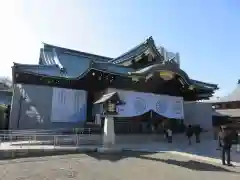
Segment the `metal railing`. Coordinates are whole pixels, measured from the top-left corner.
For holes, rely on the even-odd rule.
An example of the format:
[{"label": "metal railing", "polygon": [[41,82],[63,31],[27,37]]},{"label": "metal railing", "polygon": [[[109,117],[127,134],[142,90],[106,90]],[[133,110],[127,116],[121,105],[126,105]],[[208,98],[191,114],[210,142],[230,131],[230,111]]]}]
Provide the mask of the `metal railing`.
[{"label": "metal railing", "polygon": [[101,129],[99,128],[60,128],[58,129],[53,129],[49,130],[43,129],[37,129],[15,130],[0,130],[0,135],[3,134],[28,134],[32,133],[39,134],[45,133],[50,134],[56,133],[63,134],[73,134],[77,133],[86,134],[92,134],[101,133]]},{"label": "metal railing", "polygon": [[91,145],[100,145],[102,141],[101,137],[101,133],[98,133],[99,129],[87,128],[79,128],[72,131],[68,131],[68,129],[40,130],[25,130],[1,131],[0,134],[0,141],[1,145],[5,144],[5,147],[10,146],[20,147],[32,145],[32,146],[36,145],[41,146],[45,145],[52,146],[70,146]]}]

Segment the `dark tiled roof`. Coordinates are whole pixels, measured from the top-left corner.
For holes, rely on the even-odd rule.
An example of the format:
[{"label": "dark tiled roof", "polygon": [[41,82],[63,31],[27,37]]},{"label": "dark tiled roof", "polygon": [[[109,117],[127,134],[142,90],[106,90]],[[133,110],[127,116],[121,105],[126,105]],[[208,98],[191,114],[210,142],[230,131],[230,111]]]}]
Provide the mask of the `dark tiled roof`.
[{"label": "dark tiled roof", "polygon": [[182,70],[180,68],[176,68],[176,66],[173,66],[169,64],[155,64],[150,66],[149,66],[145,68],[141,69],[131,73],[131,74],[136,75],[147,75],[149,73],[156,71],[167,70],[178,73],[179,74],[183,74],[181,75],[185,76],[186,79],[189,79],[188,75]]},{"label": "dark tiled roof", "polygon": [[81,78],[86,75],[89,71],[93,69],[95,70],[113,74],[123,76],[132,76],[132,75],[136,76],[144,77],[148,75],[148,74],[158,70],[159,71],[164,70],[162,71],[169,70],[175,72],[183,77],[183,78],[187,84],[192,85],[196,85],[198,89],[200,87],[202,88],[211,90],[215,90],[214,87],[205,86],[205,83],[204,83],[190,79],[186,73],[182,70],[178,68],[172,67],[168,65],[167,66],[163,64],[155,64],[139,70],[135,71],[134,69],[127,67],[115,64],[110,63],[98,62],[92,61],[88,68],[80,74],[78,74],[75,76],[69,76],[67,72],[63,74],[62,70],[61,72],[61,67],[55,64],[49,65],[28,65],[24,64],[14,63],[14,68],[19,72],[23,72],[45,76],[58,77],[63,77],[73,79],[77,79]]},{"label": "dark tiled roof", "polygon": [[60,77],[61,75],[61,70],[59,66],[55,64],[47,65],[32,65],[26,64],[14,63],[14,65],[13,67],[15,71],[20,72],[25,72],[25,73],[41,75],[55,77]]},{"label": "dark tiled roof", "polygon": [[212,90],[216,90],[218,88],[217,85],[205,83],[203,82],[190,79],[188,75],[184,71],[177,67],[170,64],[156,64],[149,66],[145,68],[135,71],[130,73],[130,75],[147,76],[148,74],[153,72],[156,71],[168,71],[168,70],[176,73],[182,77],[186,82],[186,83],[190,85],[194,85],[198,87],[196,88],[202,88]]},{"label": "dark tiled roof", "polygon": [[116,74],[129,75],[129,72],[131,72],[135,70],[133,69],[132,68],[119,65],[110,63],[98,62],[93,61],[92,66],[93,69],[109,72],[115,73]]},{"label": "dark tiled roof", "polygon": [[147,51],[151,50],[154,53],[159,57],[159,59],[163,60],[161,55],[157,49],[155,45],[154,41],[152,37],[150,37],[142,43],[133,48],[127,52],[119,56],[118,57],[111,60],[109,62],[116,64],[122,63],[126,61],[128,61],[146,53],[150,53]]},{"label": "dark tiled roof", "polygon": [[[167,64],[163,64],[162,56],[157,49],[154,42],[153,38],[149,37],[146,41],[135,47],[129,51],[116,58],[111,58],[88,53],[55,46],[54,45],[44,44],[44,47],[40,51],[40,65],[27,65],[14,63],[14,68],[19,71],[41,75],[45,76],[60,77],[70,78],[73,79],[82,77],[92,69],[122,76],[141,75],[139,76],[145,75],[152,71],[157,70],[171,70],[175,71],[183,76],[186,81],[190,84],[194,84],[199,88],[213,90],[217,89],[217,85],[215,85],[198,81],[189,79],[188,75],[184,71],[177,67]],[[117,65],[122,62],[128,61],[144,54],[152,52],[159,60],[157,64],[135,71],[134,69],[128,67]]]},{"label": "dark tiled roof", "polygon": [[131,68],[126,67],[109,63],[96,62],[92,61],[89,67],[83,72],[81,74],[77,74],[77,76],[69,76],[67,72],[63,74],[60,67],[59,66],[55,64],[51,65],[34,65],[24,64],[14,63],[13,69],[14,67],[15,71],[21,72],[25,72],[31,74],[35,74],[45,76],[58,77],[62,77],[74,79],[81,78],[91,70],[93,69],[96,70],[104,72],[118,75],[123,76],[129,76],[129,72],[133,71],[133,69]]},{"label": "dark tiled roof", "polygon": [[74,50],[66,48],[61,47],[48,44],[44,43],[44,49],[54,49],[58,52],[63,53],[68,53],[73,55],[82,56],[86,56],[92,59],[98,60],[101,61],[106,62],[112,59],[114,59],[109,57],[103,56],[102,56],[90,53],[80,51],[76,50]]},{"label": "dark tiled roof", "polygon": [[217,84],[208,83],[200,81],[194,80],[192,80],[194,84],[199,84],[197,85],[202,86],[210,88],[217,89],[215,90],[219,89]]}]

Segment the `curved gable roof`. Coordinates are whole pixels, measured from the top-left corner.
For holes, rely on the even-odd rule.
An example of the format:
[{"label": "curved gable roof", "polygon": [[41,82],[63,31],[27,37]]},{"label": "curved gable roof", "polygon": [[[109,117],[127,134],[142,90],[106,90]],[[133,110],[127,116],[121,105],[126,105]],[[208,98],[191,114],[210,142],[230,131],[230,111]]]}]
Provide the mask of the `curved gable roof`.
[{"label": "curved gable roof", "polygon": [[100,61],[106,62],[112,59],[114,59],[109,57],[108,57],[94,54],[80,51],[66,48],[57,46],[44,43],[44,48],[42,49],[46,50],[50,50],[55,49],[57,53],[65,53],[70,55],[79,56],[85,56],[85,57]]},{"label": "curved gable roof", "polygon": [[[164,59],[163,57],[156,47],[153,39],[154,38],[150,37],[142,43],[116,58],[112,58],[74,50],[56,46],[44,43],[44,47],[40,50],[40,54],[39,65],[36,67],[33,65],[26,67],[26,65],[14,64],[18,70],[26,71],[30,73],[53,76],[62,76],[63,69],[65,73],[64,76],[68,78],[80,78],[90,70],[93,69],[114,74],[125,76],[137,75],[141,76],[155,70],[159,70],[159,68],[163,70],[171,70],[179,74],[190,84],[196,85],[197,88],[201,89],[214,90],[218,89],[217,85],[202,82],[190,79],[186,73],[177,66],[176,62],[171,59],[167,62],[164,63]],[[159,63],[136,71],[131,68],[125,66],[119,65],[123,62],[132,60],[146,54],[151,54],[157,58]],[[168,65],[170,62],[171,66]]]},{"label": "curved gable roof", "polygon": [[115,64],[119,64],[129,60],[133,59],[138,56],[146,53],[150,53],[148,52],[149,50],[151,51],[157,56],[158,56],[161,61],[163,61],[163,59],[161,55],[155,45],[154,41],[152,37],[150,37],[142,43],[136,46],[130,50],[123,54],[109,61],[110,62]]},{"label": "curved gable roof", "polygon": [[32,65],[24,64],[14,63],[13,70],[14,68],[15,72],[22,72],[30,74],[34,74],[38,75],[54,77],[63,77],[71,79],[80,79],[84,76],[91,70],[95,70],[113,74],[123,76],[129,76],[129,72],[133,71],[133,69],[131,68],[126,67],[110,63],[106,63],[91,61],[89,65],[85,70],[78,74],[73,75],[73,74],[67,72],[67,69],[66,71],[62,71],[66,69],[62,69],[57,65],[56,64],[50,65]]},{"label": "curved gable roof", "polygon": [[71,78],[75,78],[88,71],[91,65],[92,61],[101,62],[106,62],[113,58],[111,58],[97,55],[79,51],[74,50],[47,44],[44,44],[44,46],[40,51],[40,55],[39,64],[44,65],[57,65],[60,69],[64,69],[66,72],[66,76]]},{"label": "curved gable roof", "polygon": [[214,84],[211,84],[198,81],[190,79],[187,73],[174,64],[170,63],[160,64],[155,64],[139,70],[132,72],[128,73],[131,75],[143,76],[147,76],[149,74],[154,72],[155,71],[170,71],[174,72],[179,75],[184,79],[186,83],[190,85],[194,85],[200,88],[211,90],[217,90],[218,88],[218,86]]}]

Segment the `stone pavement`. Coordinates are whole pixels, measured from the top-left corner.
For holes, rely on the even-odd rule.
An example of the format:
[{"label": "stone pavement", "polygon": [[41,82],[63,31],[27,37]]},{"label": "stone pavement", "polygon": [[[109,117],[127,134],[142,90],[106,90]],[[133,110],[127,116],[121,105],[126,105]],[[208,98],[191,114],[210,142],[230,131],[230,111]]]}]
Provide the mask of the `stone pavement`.
[{"label": "stone pavement", "polygon": [[[220,158],[220,151],[216,150],[217,142],[212,139],[210,133],[203,134],[201,143],[199,144],[193,143],[190,147],[187,143],[186,138],[182,135],[176,135],[173,139],[173,143],[169,144],[165,142],[161,141],[155,141],[143,143],[127,143],[123,144],[123,143],[115,145],[114,150],[118,151],[123,149],[126,150],[142,151],[149,152],[169,152],[173,154],[178,154],[184,156],[193,157],[196,159],[214,162],[221,163]],[[38,154],[44,156],[44,153],[49,154],[56,152],[60,152],[62,151],[71,153],[78,152],[103,152],[103,149],[99,149],[100,145],[86,145],[77,147],[75,146],[64,146],[42,145],[20,145],[22,144],[26,144],[26,142],[15,142],[13,146],[11,143],[6,142],[1,144],[0,151],[5,153],[9,157],[21,156],[26,157],[28,153]],[[236,166],[240,166],[240,153],[236,153],[236,149],[233,148],[232,153],[232,160]]]},{"label": "stone pavement", "polygon": [[240,169],[236,167],[229,167],[218,164],[195,160],[195,159],[174,154],[168,153],[154,153],[132,152],[123,152],[114,155],[110,154],[89,153],[85,154],[78,154],[44,157],[25,158],[10,160],[0,161],[0,180],[65,180],[69,179],[74,180],[139,180],[187,180],[185,179],[194,180],[224,180],[228,179],[235,180],[240,180]]},{"label": "stone pavement", "polygon": [[[188,145],[186,140],[183,139],[178,137],[177,139],[173,140],[173,143],[167,144],[169,143],[161,142],[154,142],[146,144],[128,144],[122,145],[120,146],[124,148],[127,150],[142,151],[149,152],[170,152],[174,154],[177,154],[190,157],[193,157],[197,159],[221,163],[221,152],[220,150],[216,150],[217,146],[217,142],[216,141],[211,139],[212,138],[203,138],[200,144],[193,142],[191,146]],[[237,147],[238,146],[234,145],[231,152],[231,158],[233,162],[234,165],[240,166],[240,152],[237,152]]]},{"label": "stone pavement", "polygon": [[20,142],[19,142],[14,145],[8,142],[2,143],[1,142],[0,149],[0,159],[4,160],[9,159],[22,158],[29,157],[33,157],[50,156],[55,155],[72,154],[81,153],[96,152],[98,147],[89,145],[90,146],[82,146],[78,147],[74,146],[63,146],[43,145],[17,145],[22,143],[26,144],[28,142],[24,141]]}]

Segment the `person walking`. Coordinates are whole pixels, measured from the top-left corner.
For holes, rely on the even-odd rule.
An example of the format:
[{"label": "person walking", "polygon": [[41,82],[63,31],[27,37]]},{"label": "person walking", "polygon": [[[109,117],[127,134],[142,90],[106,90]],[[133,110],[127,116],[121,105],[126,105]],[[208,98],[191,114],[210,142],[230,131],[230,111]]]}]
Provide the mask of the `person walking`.
[{"label": "person walking", "polygon": [[186,135],[188,139],[188,144],[191,145],[191,138],[193,135],[193,130],[192,125],[188,125],[188,126],[186,130]]},{"label": "person walking", "polygon": [[200,126],[201,125],[195,125],[194,128],[194,134],[196,139],[196,143],[200,143],[200,135],[202,130]]},{"label": "person walking", "polygon": [[225,157],[227,157],[227,164],[228,166],[232,166],[231,161],[231,153],[230,155],[231,151],[232,143],[233,140],[231,130],[229,129],[225,126],[223,126],[222,128],[221,126],[221,130],[219,134],[219,135],[222,151],[221,156],[222,160],[222,164],[225,165],[226,165]]},{"label": "person walking", "polygon": [[220,125],[217,135],[217,146],[218,146],[216,150],[221,150],[222,145],[221,144],[221,140],[220,135],[222,131],[222,129]]},{"label": "person walking", "polygon": [[164,139],[167,140],[168,138],[167,128],[166,130],[165,127],[163,131],[164,135]]},{"label": "person walking", "polygon": [[172,131],[169,127],[167,130],[167,135],[168,143],[172,143]]}]

